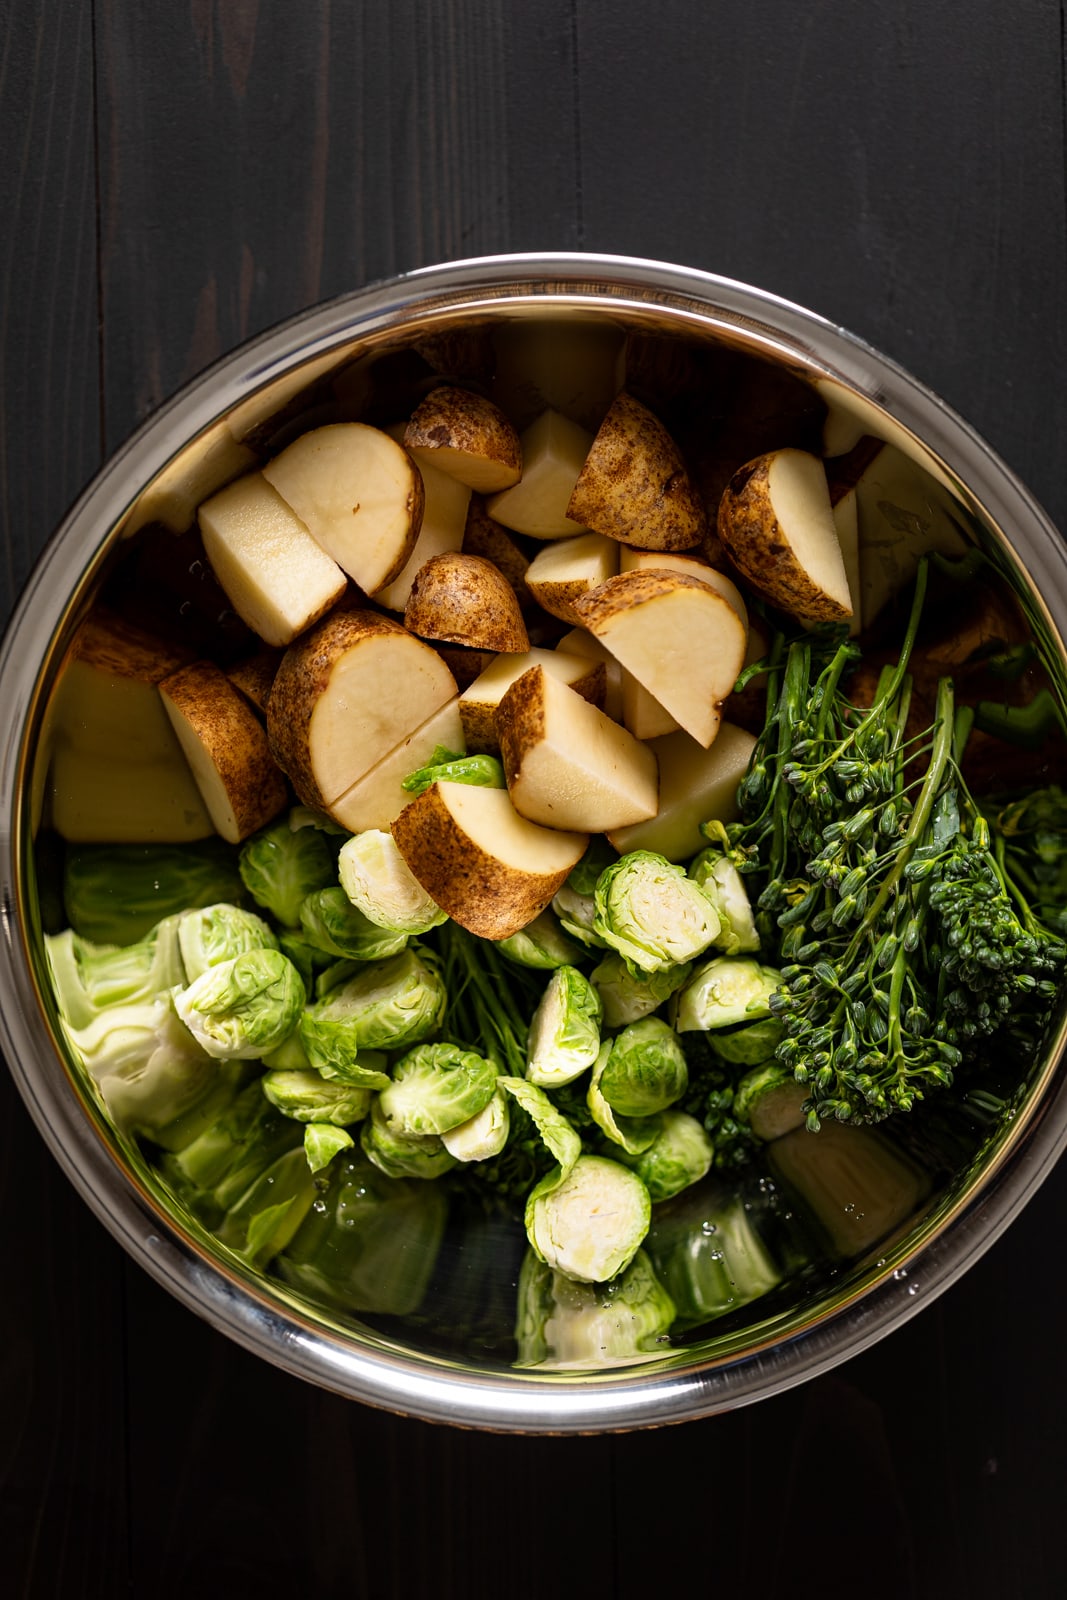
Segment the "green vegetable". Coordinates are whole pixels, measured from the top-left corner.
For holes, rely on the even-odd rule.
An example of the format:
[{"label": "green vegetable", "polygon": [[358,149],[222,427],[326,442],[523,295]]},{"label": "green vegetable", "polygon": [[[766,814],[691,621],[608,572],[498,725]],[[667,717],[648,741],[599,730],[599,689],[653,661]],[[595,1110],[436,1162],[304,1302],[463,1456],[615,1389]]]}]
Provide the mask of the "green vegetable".
[{"label": "green vegetable", "polygon": [[325,1079],[314,1069],[275,1069],[264,1074],[261,1080],[262,1093],[284,1115],[304,1123],[331,1124],[340,1127],[348,1126],[362,1120],[370,1109],[371,1090]]},{"label": "green vegetable", "polygon": [[443,1131],[441,1136],[444,1146],[458,1162],[478,1162],[490,1160],[500,1155],[506,1146],[510,1130],[510,1118],[507,1095],[497,1086],[490,1100],[482,1109],[463,1122]]},{"label": "green vegetable", "polygon": [[325,954],[357,962],[376,960],[398,954],[408,943],[408,933],[386,928],[372,921],[352,903],[343,888],[338,885],[312,892],[301,904],[298,916],[305,938]]},{"label": "green vegetable", "polygon": [[911,683],[906,672],[925,596],[926,566],[921,565],[905,639],[897,663],[884,669],[870,707],[857,711],[841,684],[857,652],[852,644],[808,636],[791,644],[772,684],[768,722],[738,796],[743,819],[726,830],[733,860],[758,886],[757,917],[781,946],[781,985],[771,1004],[786,1030],[776,1056],[809,1091],[809,1126],[816,1130],[824,1118],[874,1123],[951,1084],[967,1053],[1000,1027],[1048,1017],[1067,950],[1037,917],[958,775],[970,714],[956,711],[951,679],[938,684],[934,724],[921,741],[906,734]]},{"label": "green vegetable", "polygon": [[236,850],[219,838],[180,845],[83,845],[66,847],[63,877],[63,898],[67,919],[78,936],[96,943],[129,946],[144,938],[162,919],[180,912],[218,902],[239,902],[245,899],[244,885],[238,873]]},{"label": "green vegetable", "polygon": [[612,1053],[612,1041],[608,1040],[602,1045],[592,1072],[586,1094],[586,1105],[593,1122],[612,1144],[631,1155],[640,1154],[654,1142],[660,1127],[660,1117],[631,1117],[617,1114],[601,1092],[601,1079]]},{"label": "green vegetable", "polygon": [[239,867],[241,880],[255,901],[266,910],[286,929],[296,929],[300,923],[300,907],[310,894],[337,883],[336,853],[328,834],[315,826],[292,826],[286,818],[251,836],[240,848]]},{"label": "green vegetable", "polygon": [[636,1154],[620,1153],[617,1158],[635,1171],[645,1185],[654,1204],[672,1197],[704,1177],[711,1168],[714,1157],[714,1148],[708,1134],[697,1119],[682,1111],[670,1107],[661,1114],[655,1138],[647,1148]]},{"label": "green vegetable", "polygon": [[402,780],[401,788],[417,797],[438,781],[457,782],[480,786],[505,788],[503,768],[497,759],[488,755],[464,755],[449,751],[443,747],[437,747],[429,763]]},{"label": "green vegetable", "polygon": [[684,1095],[688,1082],[686,1059],[677,1035],[667,1023],[657,1017],[647,1017],[629,1025],[613,1039],[610,1052],[599,1076],[599,1091],[615,1112],[628,1117],[648,1117],[668,1107]]},{"label": "green vegetable", "polygon": [[707,1033],[708,1047],[716,1058],[727,1064],[748,1067],[754,1067],[772,1059],[783,1036],[782,1023],[776,1018],[769,1015],[726,1028],[717,1028]]},{"label": "green vegetable", "polygon": [[697,883],[687,877],[684,868],[653,852],[641,850],[626,854],[602,873],[596,885],[594,931],[605,944],[618,951],[632,968],[651,974],[687,961],[702,953],[718,936],[721,924],[712,901]]},{"label": "green vegetable", "polygon": [[589,976],[600,996],[605,1027],[619,1028],[649,1015],[665,1003],[686,980],[692,969],[692,963],[686,962],[651,973],[632,973],[622,956],[613,951],[604,957]]},{"label": "green vegetable", "polygon": [[546,910],[519,932],[497,943],[499,952],[519,965],[535,969],[548,970],[575,964],[584,959],[585,952],[581,945],[568,937],[551,911]]},{"label": "green vegetable", "polygon": [[181,984],[185,977],[178,936],[181,917],[168,917],[135,943],[125,947],[95,944],[78,936],[72,929],[45,938],[45,948],[58,1007],[63,1020],[74,1029],[85,1027],[105,1009],[152,1000],[159,994]]},{"label": "green vegetable", "polygon": [[255,1059],[275,1049],[295,1027],[305,1002],[305,991],[297,970],[280,951],[257,948],[209,968],[186,989],[175,992],[174,1007],[182,1021],[208,1054],[223,1059]]},{"label": "green vegetable", "polygon": [[187,981],[191,982],[211,967],[251,949],[278,949],[278,941],[273,931],[265,921],[253,913],[231,904],[221,903],[187,912],[179,919],[178,938]]},{"label": "green vegetable", "polygon": [[689,875],[712,900],[720,921],[720,930],[714,945],[730,955],[754,952],[760,948],[760,939],[743,879],[734,864],[724,852],[709,847],[696,856],[688,867]]},{"label": "green vegetable", "polygon": [[595,930],[596,904],[593,892],[580,892],[573,888],[569,879],[553,898],[552,909],[558,919],[563,933],[581,945],[594,948],[606,948],[606,943]]},{"label": "green vegetable", "polygon": [[525,1256],[519,1278],[516,1329],[518,1367],[559,1371],[607,1368],[645,1361],[667,1352],[669,1330],[675,1318],[675,1305],[656,1277],[646,1253],[639,1249],[626,1269],[607,1283],[579,1283],[551,1269],[531,1249]]},{"label": "green vegetable", "polygon": [[449,1043],[422,1044],[409,1051],[394,1065],[391,1082],[379,1092],[378,1109],[391,1132],[407,1135],[440,1135],[467,1121],[485,1108],[493,1097],[498,1076],[496,1066],[485,1058]]},{"label": "green vegetable", "polygon": [[425,1181],[436,1179],[456,1165],[456,1161],[438,1135],[418,1135],[405,1133],[387,1122],[379,1097],[374,1097],[370,1113],[361,1126],[360,1141],[363,1152],[372,1163],[388,1177],[417,1179]]},{"label": "green vegetable", "polygon": [[679,1031],[720,1029],[771,1015],[771,1000],[781,986],[781,975],[776,969],[764,966],[751,958],[725,956],[712,959],[696,968],[686,983],[672,998],[671,1013],[674,1027]]},{"label": "green vegetable", "polygon": [[347,840],[339,852],[338,865],[341,887],[350,902],[363,917],[382,928],[407,935],[423,934],[446,920],[446,916],[415,879],[391,835],[381,830],[368,830]]},{"label": "green vegetable", "polygon": [[646,1236],[652,1214],[648,1191],[638,1177],[615,1160],[583,1153],[562,1180],[553,1171],[530,1192],[525,1211],[527,1237],[538,1258],[567,1277],[584,1282],[599,1283],[614,1278],[628,1266]]},{"label": "green vegetable", "polygon": [[595,1062],[600,1045],[599,1025],[601,1008],[599,996],[590,981],[574,966],[561,966],[552,974],[530,1022],[525,1076],[533,1083],[548,1088],[572,1082]]},{"label": "green vegetable", "polygon": [[307,1008],[299,1022],[299,1036],[313,1067],[350,1077],[359,1052],[374,1048],[405,1049],[437,1032],[443,1018],[447,996],[438,964],[427,951],[408,948],[390,959],[370,963]]},{"label": "green vegetable", "polygon": [[308,1122],[305,1127],[304,1140],[304,1153],[311,1172],[316,1173],[326,1168],[341,1151],[354,1148],[354,1140],[344,1127],[329,1123]]}]

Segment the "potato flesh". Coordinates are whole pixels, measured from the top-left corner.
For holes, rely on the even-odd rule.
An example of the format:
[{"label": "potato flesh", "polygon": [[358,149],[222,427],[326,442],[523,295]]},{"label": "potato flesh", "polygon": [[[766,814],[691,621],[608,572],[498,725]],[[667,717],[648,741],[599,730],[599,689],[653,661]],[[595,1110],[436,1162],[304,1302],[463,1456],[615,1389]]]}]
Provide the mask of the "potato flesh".
[{"label": "potato flesh", "polygon": [[323,801],[329,806],[396,746],[399,737],[417,727],[453,695],[454,681],[444,663],[427,647],[405,634],[383,634],[364,637],[337,661],[311,716],[308,735],[310,761]]},{"label": "potato flesh", "polygon": [[664,570],[675,571],[699,579],[718,591],[734,607],[747,631],[749,624],[747,606],[739,588],[728,576],[712,566],[693,557],[678,553],[652,551],[623,547],[620,554],[619,571],[623,573],[633,571]]},{"label": "potato flesh", "polygon": [[421,522],[423,499],[421,476],[403,448],[382,431],[361,423],[341,423],[314,429],[296,439],[263,468],[263,475],[306,526],[318,545],[368,594],[376,593],[400,573],[412,552]]},{"label": "potato flesh", "polygon": [[402,787],[403,781],[415,771],[429,763],[438,747],[462,756],[466,751],[458,695],[449,701],[398,744],[328,807],[330,815],[353,834],[372,829],[386,829],[412,800],[412,795]]},{"label": "potato flesh", "polygon": [[200,507],[199,523],[209,563],[238,616],[265,642],[275,646],[287,646],[295,636],[325,613],[344,594],[348,580],[337,564],[312,537],[299,517],[260,473],[251,473],[219,492]]},{"label": "potato flesh", "polygon": [[592,435],[556,411],[546,411],[521,435],[523,474],[518,484],[487,499],[486,510],[491,518],[518,533],[545,540],[573,537],[585,529],[566,515],[566,508],[592,442]]},{"label": "potato flesh", "polygon": [[619,544],[594,532],[547,545],[533,560],[526,573],[527,587],[542,607],[562,620],[576,622],[577,616],[573,608],[574,600],[596,588],[619,570]]},{"label": "potato flesh", "polygon": [[411,871],[434,900],[454,921],[477,935],[499,941],[520,930],[544,910],[586,850],[587,835],[542,828],[517,814],[505,790],[439,781],[409,804],[392,823],[393,836]]},{"label": "potato flesh", "polygon": [[577,654],[563,651],[535,648],[523,653],[502,653],[459,697],[459,707],[468,749],[476,753],[496,752],[499,743],[495,727],[495,713],[512,684],[531,668],[540,666],[548,673],[574,688],[583,698],[598,702],[602,699],[605,674],[598,670],[599,663]]},{"label": "potato flesh", "polygon": [[677,730],[679,725],[675,718],[649,692],[632,674],[623,670],[621,674],[621,698],[622,706],[621,719],[624,725],[635,738],[645,740],[666,735]]},{"label": "potato flesh", "polygon": [[799,450],[777,451],[768,469],[768,494],[778,524],[795,554],[795,558],[821,592],[831,597],[847,615],[851,613],[851,596],[829,500],[824,467],[818,458]]},{"label": "potato flesh", "polygon": [[270,821],[286,803],[288,789],[272,758],[265,731],[248,704],[215,665],[201,661],[179,671],[160,685],[160,694],[216,831],[226,840],[236,844]]},{"label": "potato flesh", "polygon": [[674,863],[687,861],[708,842],[700,831],[700,824],[706,820],[733,821],[737,818],[736,792],[756,743],[753,735],[724,720],[710,749],[705,749],[683,731],[653,741],[650,746],[658,761],[660,782],[659,810],[654,818],[630,827],[609,832],[609,841],[621,854],[641,848],[658,852]]},{"label": "potato flesh", "polygon": [[824,462],[805,451],[788,447],[753,459],[735,473],[723,494],[718,511],[718,533],[740,572],[760,593],[778,607],[801,620],[842,621],[851,617],[851,596],[834,521]]},{"label": "potato flesh", "polygon": [[657,814],[658,778],[656,760],[649,748],[541,667],[535,667],[513,684],[498,709],[497,724],[506,779],[513,804],[520,814],[547,827],[594,833],[639,822]]},{"label": "potato flesh", "polygon": [[433,465],[420,462],[424,491],[424,505],[420,530],[411,554],[398,576],[374,594],[374,599],[389,610],[404,612],[416,576],[423,565],[437,555],[461,549],[463,542],[471,490]]},{"label": "potato flesh", "polygon": [[556,653],[580,655],[592,661],[603,663],[605,670],[605,689],[601,708],[616,721],[623,721],[622,694],[623,671],[617,660],[604,645],[583,627],[579,626],[572,629],[557,642]]},{"label": "potato flesh", "polygon": [[613,579],[577,604],[583,622],[611,651],[619,662],[698,742],[706,746],[716,737],[720,719],[719,705],[731,691],[743,664],[747,633],[732,605],[710,586],[683,573],[632,572]]}]

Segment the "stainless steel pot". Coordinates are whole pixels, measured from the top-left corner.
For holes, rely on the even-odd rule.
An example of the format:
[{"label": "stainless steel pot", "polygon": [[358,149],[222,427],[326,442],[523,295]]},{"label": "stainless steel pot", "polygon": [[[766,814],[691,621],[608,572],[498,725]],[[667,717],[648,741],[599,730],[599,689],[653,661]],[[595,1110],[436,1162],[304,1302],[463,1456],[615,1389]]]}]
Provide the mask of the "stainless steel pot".
[{"label": "stainless steel pot", "polygon": [[359,381],[383,355],[490,324],[551,316],[687,337],[786,364],[816,385],[839,414],[902,448],[968,538],[984,544],[1028,603],[1046,659],[1061,676],[1067,655],[1067,548],[1033,499],[972,430],[905,372],[830,322],[754,288],[692,270],[643,260],[563,254],[495,257],[447,264],[364,289],[295,318],[221,361],[155,415],[103,469],[59,529],[33,572],[0,654],[0,704],[4,709],[0,804],[3,939],[0,943],[0,1038],[16,1082],[40,1130],[77,1189],[132,1256],[185,1304],[246,1347],[303,1378],[367,1403],[433,1420],[499,1430],[558,1432],[626,1429],[679,1421],[750,1402],[789,1387],[854,1355],[925,1307],[990,1246],[1041,1183],[1067,1141],[1067,1086],[1058,1068],[1067,1029],[1060,1023],[1013,1118],[939,1183],[892,1237],[842,1272],[806,1280],[788,1299],[709,1327],[640,1365],[575,1372],[523,1369],[423,1326],[366,1323],[317,1309],[281,1284],[243,1266],[188,1217],[176,1213],[138,1150],[114,1134],[72,1070],[59,1043],[43,962],[34,863],[33,816],[47,703],[78,619],[129,535],[150,518],[181,520],[200,498],[234,474],[265,427],[283,430],[297,396],[342,366]]}]

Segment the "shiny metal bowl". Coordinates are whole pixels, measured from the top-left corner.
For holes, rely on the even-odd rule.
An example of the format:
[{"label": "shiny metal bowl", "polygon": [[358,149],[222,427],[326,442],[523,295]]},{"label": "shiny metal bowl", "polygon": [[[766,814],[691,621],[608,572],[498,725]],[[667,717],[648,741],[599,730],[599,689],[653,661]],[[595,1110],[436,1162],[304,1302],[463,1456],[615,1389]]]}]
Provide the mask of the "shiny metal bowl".
[{"label": "shiny metal bowl", "polygon": [[[675,1344],[633,1366],[516,1367],[509,1320],[518,1256],[511,1237],[446,1239],[448,1293],[416,1319],[363,1318],[317,1307],[282,1282],[246,1267],[173,1202],[140,1151],[114,1134],[63,1053],[44,967],[32,817],[43,779],[45,710],[76,626],[99,584],[141,526],[155,519],[186,527],[197,502],[278,440],[343,368],[348,394],[374,396],[411,352],[507,324],[550,318],[666,336],[696,348],[721,347],[789,367],[818,388],[836,415],[895,444],[913,461],[916,483],[958,533],[987,549],[1024,602],[1052,680],[1062,682],[1067,655],[1067,548],[1033,499],[969,426],[897,366],[829,322],[754,288],[703,273],[643,260],[563,254],[487,258],[432,268],[365,289],[297,317],[221,361],[157,413],[102,470],[52,540],[34,571],[7,633],[0,659],[3,927],[0,949],[0,1035],[8,1062],[35,1121],[76,1188],[131,1255],[184,1303],[244,1346],[301,1377],[361,1401],[428,1419],[496,1430],[552,1432],[620,1430],[683,1420],[740,1405],[789,1387],[857,1353],[929,1304],[993,1243],[1042,1181],[1067,1141],[1067,1084],[1058,1069],[1066,1031],[1061,1017],[1010,1117],[990,1128],[960,1128],[868,1238],[856,1237],[843,1256],[784,1278],[776,1292],[698,1322]],[[771,1186],[765,1178],[732,1199],[755,1221]]]}]

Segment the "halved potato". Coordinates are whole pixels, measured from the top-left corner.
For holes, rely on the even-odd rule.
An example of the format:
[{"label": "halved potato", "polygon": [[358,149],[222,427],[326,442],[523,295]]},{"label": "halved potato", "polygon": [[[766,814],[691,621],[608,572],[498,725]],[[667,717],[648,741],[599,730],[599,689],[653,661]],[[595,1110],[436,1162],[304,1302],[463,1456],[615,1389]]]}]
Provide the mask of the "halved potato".
[{"label": "halved potato", "polygon": [[282,657],[282,653],[279,649],[265,648],[235,663],[226,669],[226,675],[231,684],[240,691],[255,709],[265,715],[271,691]]},{"label": "halved potato", "polygon": [[717,590],[736,610],[745,628],[749,627],[748,610],[743,596],[737,586],[727,575],[694,554],[682,554],[623,547],[620,553],[619,572],[658,570],[677,571],[699,579]]},{"label": "halved potato", "polygon": [[666,570],[621,573],[575,604],[583,625],[606,645],[621,663],[700,745],[709,746],[718,731],[721,704],[732,691],[744,660],[747,632],[733,606],[723,595],[700,579]]},{"label": "halved potato", "polygon": [[515,593],[500,572],[485,558],[448,550],[426,562],[417,573],[405,609],[405,625],[414,635],[498,651],[523,652],[529,647],[529,639]]},{"label": "halved potato", "polygon": [[405,610],[417,574],[430,559],[449,551],[458,551],[463,543],[471,491],[466,486],[433,465],[422,463],[420,467],[424,491],[424,504],[420,530],[413,549],[400,573],[374,595],[375,602],[399,613]]},{"label": "halved potato", "polygon": [[690,480],[679,448],[656,416],[624,390],[617,395],[594,440],[566,508],[569,518],[616,540],[648,549],[683,550],[700,545],[708,527],[704,503]]},{"label": "halved potato", "polygon": [[566,538],[585,531],[582,523],[572,519],[568,512],[568,504],[592,443],[592,435],[556,411],[547,410],[522,433],[521,440],[523,475],[517,484],[486,500],[486,511],[490,517],[516,532],[540,539]]},{"label": "halved potato", "polygon": [[497,493],[517,483],[522,474],[522,451],[518,433],[501,410],[485,397],[456,386],[441,386],[426,396],[413,413],[404,432],[403,445],[421,467],[428,463],[478,493]]},{"label": "halved potato", "polygon": [[588,835],[544,828],[518,815],[505,789],[438,781],[408,805],[392,823],[392,834],[411,871],[426,891],[451,918],[472,933],[496,941],[510,936],[524,927],[546,908],[586,850]]},{"label": "halved potato", "polygon": [[650,742],[659,767],[659,807],[655,817],[626,828],[609,830],[609,841],[621,854],[640,849],[655,851],[673,862],[687,861],[707,843],[699,828],[703,821],[716,820],[728,823],[737,819],[736,790],[747,768],[756,741],[753,735],[724,720],[711,749],[705,749],[683,731]]},{"label": "halved potato", "polygon": [[267,728],[273,754],[305,804],[324,810],[456,693],[455,680],[438,654],[393,619],[365,609],[335,611],[289,647],[279,668],[267,707]]},{"label": "halved potato", "polygon": [[386,829],[412,800],[412,794],[402,787],[403,781],[420,768],[428,765],[437,749],[442,748],[459,755],[467,753],[457,697],[453,697],[392,749],[342,795],[327,808],[330,816],[354,834],[371,829]]},{"label": "halved potato", "polygon": [[199,661],[183,668],[160,683],[159,692],[217,833],[236,844],[273,819],[288,802],[288,786],[272,757],[263,726],[240,693],[213,662]]},{"label": "halved potato", "polygon": [[368,595],[377,592],[400,573],[412,552],[422,522],[424,494],[420,472],[405,450],[385,432],[361,422],[327,424],[301,435],[263,468],[263,475],[307,527],[313,538]]},{"label": "halved potato", "polygon": [[199,508],[198,520],[206,554],[214,572],[237,614],[265,643],[283,648],[340,600],[347,587],[347,576],[312,536],[299,516],[260,472],[244,476],[204,502]]},{"label": "halved potato", "polygon": [[68,842],[180,842],[209,836],[214,827],[162,703],[157,685],[189,662],[189,657],[101,607],[83,621],[49,709],[45,745],[51,752],[45,791],[34,797],[39,810],[47,799],[52,826]]},{"label": "halved potato", "polygon": [[539,664],[513,682],[496,712],[496,724],[507,786],[517,812],[545,826],[592,833],[628,825],[655,816],[658,800],[657,760],[647,747]]},{"label": "halved potato", "polygon": [[535,556],[526,573],[526,583],[531,593],[544,610],[566,622],[575,623],[578,619],[573,607],[574,600],[588,593],[618,572],[620,544],[597,533],[589,533],[549,544]]},{"label": "halved potato", "polygon": [[818,457],[798,449],[789,448],[770,452],[746,464],[731,478],[718,509],[718,534],[740,572],[769,601],[795,617],[824,621],[845,621],[852,616],[851,595],[833,516],[824,465]]},{"label": "halved potato", "polygon": [[602,663],[590,657],[562,651],[535,648],[520,654],[500,654],[459,696],[459,706],[467,749],[473,753],[495,752],[499,747],[495,723],[496,710],[513,683],[534,667],[540,667],[572,688],[584,699],[597,706],[602,706],[606,684],[606,672]]},{"label": "halved potato", "polygon": [[623,670],[608,648],[584,628],[579,626],[572,629],[561,637],[557,643],[556,650],[560,654],[579,655],[587,659],[604,664],[605,674],[603,699],[594,701],[615,721],[622,721],[622,692]]}]

